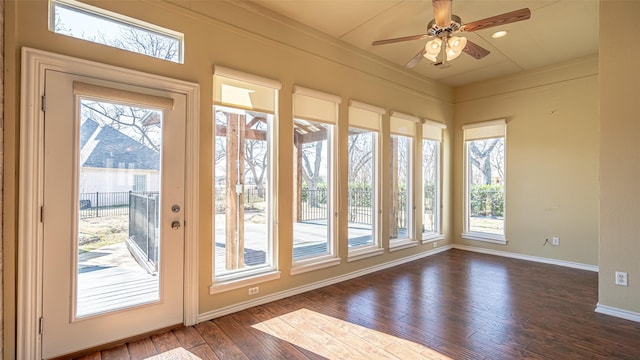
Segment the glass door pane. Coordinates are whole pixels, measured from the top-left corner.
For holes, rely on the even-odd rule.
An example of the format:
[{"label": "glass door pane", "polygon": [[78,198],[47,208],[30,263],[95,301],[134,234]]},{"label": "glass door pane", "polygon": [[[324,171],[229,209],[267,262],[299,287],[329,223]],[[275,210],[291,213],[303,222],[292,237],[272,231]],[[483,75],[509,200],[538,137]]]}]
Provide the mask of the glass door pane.
[{"label": "glass door pane", "polygon": [[80,318],[159,301],[159,264],[160,234],[159,227],[160,201],[160,180],[163,113],[161,111],[81,98],[77,155],[79,168],[78,179],[77,247],[75,317]]}]

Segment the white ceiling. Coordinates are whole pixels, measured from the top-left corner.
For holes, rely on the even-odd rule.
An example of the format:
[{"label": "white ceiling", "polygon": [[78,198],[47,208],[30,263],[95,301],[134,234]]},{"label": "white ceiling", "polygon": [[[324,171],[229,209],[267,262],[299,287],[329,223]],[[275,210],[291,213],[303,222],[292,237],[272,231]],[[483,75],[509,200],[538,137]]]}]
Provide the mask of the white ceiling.
[{"label": "white ceiling", "polygon": [[[515,73],[596,53],[598,49],[598,0],[453,0],[453,13],[461,17],[463,24],[526,7],[532,11],[531,19],[465,34],[468,39],[492,52],[483,59],[477,60],[465,54],[452,61],[450,68],[434,67],[431,62],[424,58],[415,68],[406,71],[414,71],[427,77],[452,86],[462,85]],[[376,40],[426,33],[428,22],[433,18],[432,0],[252,0],[253,3],[340,40],[392,62],[402,67],[425,45],[428,39],[375,46],[370,45]],[[490,34],[503,29],[510,33],[502,39],[493,39]]]}]

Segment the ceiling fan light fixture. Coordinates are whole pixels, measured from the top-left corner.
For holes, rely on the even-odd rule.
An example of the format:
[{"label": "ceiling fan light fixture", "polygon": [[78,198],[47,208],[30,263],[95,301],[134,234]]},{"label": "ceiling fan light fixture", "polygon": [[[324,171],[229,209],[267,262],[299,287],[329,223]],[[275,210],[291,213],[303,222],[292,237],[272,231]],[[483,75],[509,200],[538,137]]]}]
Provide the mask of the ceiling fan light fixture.
[{"label": "ceiling fan light fixture", "polygon": [[425,58],[435,63],[436,61],[437,63],[437,55],[434,55],[426,53],[422,56]]},{"label": "ceiling fan light fixture", "polygon": [[460,53],[465,47],[467,43],[467,39],[464,37],[453,36],[448,39],[448,50],[452,50],[457,53]]},{"label": "ceiling fan light fixture", "polygon": [[442,40],[440,38],[436,38],[427,42],[425,46],[425,52],[423,56],[427,59],[433,62],[437,62],[437,57],[440,52],[442,44]]},{"label": "ceiling fan light fixture", "polygon": [[462,51],[466,46],[468,40],[464,37],[460,37],[454,36],[447,39],[446,56],[447,60],[453,60],[459,56],[462,52]]}]

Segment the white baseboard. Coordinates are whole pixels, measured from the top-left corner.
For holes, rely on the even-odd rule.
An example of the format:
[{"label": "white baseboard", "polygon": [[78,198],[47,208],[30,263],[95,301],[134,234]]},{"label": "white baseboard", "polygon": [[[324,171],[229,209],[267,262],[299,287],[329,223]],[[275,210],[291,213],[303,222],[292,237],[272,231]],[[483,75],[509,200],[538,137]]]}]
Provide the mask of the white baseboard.
[{"label": "white baseboard", "polygon": [[608,306],[602,305],[598,303],[595,309],[595,312],[604,314],[637,322],[640,322],[640,313],[626,310],[612,307]]},{"label": "white baseboard", "polygon": [[458,244],[454,244],[452,248],[463,250],[494,255],[524,260],[537,262],[556,265],[590,271],[597,272],[599,271],[599,266],[561,260],[514,253],[471,246]]},{"label": "white baseboard", "polygon": [[400,259],[395,260],[335,277],[268,295],[207,312],[198,315],[197,323],[209,320],[249,308],[278,300],[320,288],[365,275],[416,260],[452,249],[452,245],[447,245],[438,248]]}]

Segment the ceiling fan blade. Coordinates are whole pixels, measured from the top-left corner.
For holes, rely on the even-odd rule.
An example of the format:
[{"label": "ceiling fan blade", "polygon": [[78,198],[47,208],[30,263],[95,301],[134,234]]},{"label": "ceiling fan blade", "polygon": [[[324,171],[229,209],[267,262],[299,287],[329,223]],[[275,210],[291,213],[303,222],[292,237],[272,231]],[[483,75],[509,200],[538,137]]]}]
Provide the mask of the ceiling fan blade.
[{"label": "ceiling fan blade", "polygon": [[407,63],[404,67],[407,68],[412,68],[417,65],[417,64],[423,57],[426,52],[426,50],[423,46],[422,49],[411,59]]},{"label": "ceiling fan blade", "polygon": [[452,0],[433,0],[433,6],[435,21],[437,26],[441,28],[447,27],[451,24],[452,6]]},{"label": "ceiling fan blade", "polygon": [[431,35],[425,34],[420,34],[416,35],[402,37],[373,41],[372,45],[380,45],[399,42],[424,39],[430,36]]},{"label": "ceiling fan blade", "polygon": [[480,59],[490,54],[490,51],[468,40],[465,47],[462,51],[475,58],[476,59]]},{"label": "ceiling fan blade", "polygon": [[470,32],[488,28],[520,21],[524,20],[529,19],[531,15],[531,11],[527,8],[522,8],[524,9],[517,10],[488,18],[472,22],[465,24],[460,28],[459,32]]}]

